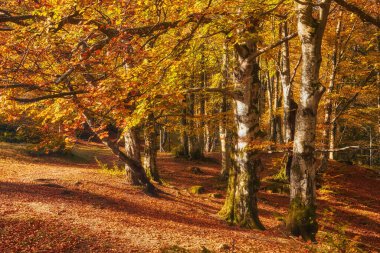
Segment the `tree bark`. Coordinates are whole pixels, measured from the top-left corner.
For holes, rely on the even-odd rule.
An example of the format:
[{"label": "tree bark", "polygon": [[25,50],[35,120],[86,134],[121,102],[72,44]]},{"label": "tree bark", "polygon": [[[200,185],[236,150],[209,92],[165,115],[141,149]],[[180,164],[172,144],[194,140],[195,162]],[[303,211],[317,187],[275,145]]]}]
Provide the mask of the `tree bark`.
[{"label": "tree bark", "polygon": [[[243,44],[235,44],[235,50],[237,54],[238,67],[235,72],[235,88],[234,105],[235,121],[237,129],[237,140],[234,152],[234,158],[232,170],[230,171],[227,197],[224,205],[219,214],[226,220],[232,224],[236,224],[243,227],[265,229],[260,221],[258,216],[257,199],[257,193],[260,185],[259,174],[262,168],[262,164],[255,151],[250,145],[256,138],[260,130],[259,125],[259,112],[258,108],[260,83],[259,78],[259,66],[255,57],[251,57],[257,52],[257,43],[253,40],[248,40]],[[255,32],[255,20],[251,19],[250,22],[249,32]]]},{"label": "tree bark", "polygon": [[[335,84],[335,80],[338,68],[339,60],[340,42],[340,37],[342,26],[342,17],[343,13],[341,10],[339,13],[338,21],[336,29],[334,46],[332,56],[331,74],[329,80],[329,85],[326,93],[327,97],[325,107],[324,127],[322,137],[322,143],[324,149],[329,149],[331,140],[330,136],[331,128],[333,127],[331,122],[332,116],[333,106],[333,102],[331,96],[334,89]],[[333,155],[329,153],[323,153],[320,168],[319,166],[318,172],[322,172],[326,171],[328,163],[328,158]]]},{"label": "tree bark", "polygon": [[274,105],[273,101],[274,95],[273,97],[274,91],[274,77],[271,77],[269,73],[269,71],[268,70],[266,75],[267,77],[267,88],[268,104],[269,116],[270,140],[273,141],[275,140],[274,132],[275,132],[274,118],[273,103]]},{"label": "tree bark", "polygon": [[[223,93],[221,109],[220,111],[222,116],[220,121],[219,128],[219,133],[221,149],[222,162],[221,169],[221,175],[223,178],[227,178],[231,164],[231,152],[230,145],[232,145],[232,141],[228,127],[227,116],[226,114],[228,110],[228,103],[227,96]],[[221,83],[220,88],[226,88],[228,81],[229,77],[228,68],[229,61],[228,42],[226,38],[223,45],[223,57],[222,70],[223,80]]]},{"label": "tree bark", "polygon": [[[137,164],[141,166],[141,159],[139,141],[138,134],[138,130],[135,126],[125,131],[124,135],[125,145],[125,154]],[[127,163],[125,164],[126,178],[127,182],[131,184],[132,185],[140,185],[139,175],[136,172],[135,174],[134,167]]]},{"label": "tree bark", "polygon": [[[192,160],[198,159],[202,157],[203,155],[198,138],[196,137],[198,137],[195,131],[192,131],[192,132],[188,134],[188,158]],[[194,116],[195,114],[195,96],[194,92],[189,94],[188,103],[188,115],[190,116]],[[195,129],[195,124],[194,120],[190,120],[188,123],[190,129]]]},{"label": "tree bark", "polygon": [[[295,123],[296,113],[298,106],[294,100],[291,80],[290,73],[290,62],[289,47],[289,43],[290,42],[286,41],[282,44],[281,51],[280,79],[281,80],[283,95],[283,108],[284,130],[284,142],[287,143],[292,142],[294,139]],[[285,38],[288,36],[288,32],[287,21],[284,22],[281,28],[282,37]]]},{"label": "tree bark", "polygon": [[[291,80],[290,71],[290,65],[289,42],[285,41],[282,45],[281,49],[280,64],[280,71],[279,71],[282,88],[283,96],[283,116],[284,138],[284,143],[291,143],[294,139],[296,114],[298,106],[294,99]],[[285,174],[289,179],[290,175],[290,170],[293,158],[293,154],[289,152],[284,158],[284,163],[282,167],[285,171]],[[287,21],[285,21],[281,24],[280,29],[281,37],[285,39],[288,35],[288,30]]]},{"label": "tree bark", "polygon": [[189,155],[189,150],[188,135],[186,130],[187,128],[187,118],[186,120],[187,112],[187,104],[186,106],[187,99],[185,98],[183,102],[184,102],[184,107],[182,111],[181,122],[180,143],[180,154],[181,152],[183,156],[187,158]]},{"label": "tree bark", "polygon": [[[205,150],[205,144],[206,140],[205,133],[206,129],[205,128],[206,102],[206,101],[205,97],[203,93],[199,94],[199,105],[200,123],[200,131],[198,137],[199,147],[201,155],[202,158]],[[202,89],[206,88],[207,77],[206,70],[206,62],[203,50],[204,50],[204,45],[202,45],[201,61],[200,63],[201,67],[200,82],[200,86]]]},{"label": "tree bark", "polygon": [[290,175],[290,208],[287,220],[287,227],[293,235],[297,236],[301,235],[304,240],[310,240],[315,241],[315,237],[318,230],[318,226],[316,218],[316,189],[315,180],[316,162],[314,157],[317,114],[318,104],[325,89],[321,84],[319,80],[319,72],[322,59],[321,52],[321,45],[331,3],[331,0],[326,0],[318,7],[319,15],[318,20],[313,17],[314,10],[312,4],[312,0],[306,0],[306,4],[296,2],[298,33],[301,41],[302,63],[300,101],[296,119],[296,126],[293,153],[293,158]]},{"label": "tree bark", "polygon": [[278,71],[276,73],[276,77],[274,85],[275,85],[274,90],[274,117],[273,121],[274,127],[274,141],[277,143],[283,143],[283,139],[281,122],[281,118],[279,112],[281,106],[281,102],[280,85],[280,79]]},{"label": "tree bark", "polygon": [[[90,128],[94,133],[102,142],[106,146],[111,150],[114,155],[118,157],[121,161],[125,163],[128,168],[133,176],[133,179],[136,184],[141,185],[145,187],[145,191],[150,194],[155,194],[156,188],[151,183],[147,177],[143,168],[140,161],[138,161],[131,157],[127,153],[123,153],[119,148],[118,144],[111,140],[107,137],[102,135],[98,132],[94,118],[91,115],[91,113],[85,111],[82,114]],[[127,182],[131,182],[131,178],[127,175]]]},{"label": "tree bark", "polygon": [[148,121],[146,125],[145,124],[144,135],[144,156],[143,163],[145,171],[146,171],[147,177],[156,182],[160,182],[160,178],[159,175],[156,161],[157,155],[157,133],[155,125],[153,113],[148,116]]}]

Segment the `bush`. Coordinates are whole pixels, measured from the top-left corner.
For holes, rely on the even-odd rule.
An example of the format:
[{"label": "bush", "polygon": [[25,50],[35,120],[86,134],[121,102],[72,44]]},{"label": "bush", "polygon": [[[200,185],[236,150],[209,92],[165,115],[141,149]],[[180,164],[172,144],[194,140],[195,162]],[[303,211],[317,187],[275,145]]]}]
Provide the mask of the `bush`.
[{"label": "bush", "polygon": [[67,154],[70,150],[72,146],[72,144],[69,140],[69,139],[64,136],[56,135],[52,134],[51,136],[50,134],[46,136],[43,136],[43,138],[39,143],[33,144],[30,147],[28,152],[33,155],[42,155],[61,154]]},{"label": "bush", "polygon": [[123,176],[125,175],[125,171],[123,167],[119,166],[115,163],[111,166],[110,166],[107,164],[102,162],[95,157],[95,160],[99,167],[102,173],[107,174],[108,174],[116,176]]},{"label": "bush", "polygon": [[174,148],[173,147],[172,154],[177,158],[185,157],[188,158],[185,155],[185,151],[183,146],[180,145],[178,146]]}]

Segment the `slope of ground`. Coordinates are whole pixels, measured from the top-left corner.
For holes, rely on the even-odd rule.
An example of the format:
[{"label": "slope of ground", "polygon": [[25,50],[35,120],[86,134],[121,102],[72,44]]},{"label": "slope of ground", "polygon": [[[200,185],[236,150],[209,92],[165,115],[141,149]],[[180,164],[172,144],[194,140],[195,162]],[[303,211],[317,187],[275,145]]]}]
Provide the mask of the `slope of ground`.
[{"label": "slope of ground", "polygon": [[[168,154],[160,154],[158,162],[161,174],[165,182],[163,186],[158,186],[162,192],[156,199],[143,194],[140,189],[124,184],[123,175],[112,175],[101,170],[94,160],[95,155],[99,160],[112,163],[112,157],[101,145],[82,143],[74,150],[77,157],[30,157],[25,154],[23,145],[15,145],[0,143],[0,252],[185,252],[184,248],[190,252],[260,252],[309,252],[313,246],[287,235],[281,217],[285,215],[288,204],[288,195],[260,191],[260,215],[263,223],[267,229],[263,231],[254,231],[229,226],[218,218],[216,214],[223,203],[225,183],[219,179],[219,165],[215,157],[202,161],[188,161],[174,158]],[[376,252],[380,246],[380,219],[379,178],[375,173],[358,167],[332,163],[329,171],[325,178],[325,185],[320,192],[318,202],[320,213],[326,212],[319,240],[327,243],[330,239],[340,243],[350,244],[358,240],[360,247],[370,251]],[[197,195],[188,193],[188,188],[195,185],[205,186],[205,193]],[[340,234],[339,238],[333,236],[340,226],[335,224],[346,224],[346,235]],[[275,172],[270,169],[271,159],[267,156],[264,161],[268,168],[264,173],[268,175]],[[194,165],[203,171],[199,174],[193,174],[190,169]]]}]

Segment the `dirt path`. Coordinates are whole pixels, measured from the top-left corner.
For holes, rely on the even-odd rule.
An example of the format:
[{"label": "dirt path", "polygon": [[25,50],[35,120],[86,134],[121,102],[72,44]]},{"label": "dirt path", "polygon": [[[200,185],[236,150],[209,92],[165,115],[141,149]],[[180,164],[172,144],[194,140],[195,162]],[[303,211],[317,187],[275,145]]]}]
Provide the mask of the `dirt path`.
[{"label": "dirt path", "polygon": [[[231,227],[219,220],[216,214],[223,203],[223,197],[216,198],[209,195],[213,193],[224,194],[224,183],[218,179],[219,165],[216,159],[200,162],[191,162],[173,158],[168,154],[161,154],[158,162],[161,174],[167,184],[159,187],[162,192],[158,198],[147,197],[140,190],[124,184],[123,177],[100,172],[96,163],[91,160],[94,155],[104,159],[109,159],[107,151],[96,145],[82,145],[78,152],[83,159],[63,158],[33,158],[22,154],[21,147],[0,143],[0,252],[181,252],[182,247],[192,252],[232,252],[308,252],[308,245],[295,238],[288,237],[285,233],[283,222],[278,218],[286,213],[289,198],[285,195],[264,192],[260,193],[260,214],[267,231],[255,231]],[[349,224],[347,231],[348,236],[369,245],[367,251],[371,247],[380,247],[379,214],[379,179],[361,168],[343,166],[337,163],[333,167],[332,173],[328,173],[329,191],[325,189],[319,201],[321,211],[328,208],[337,210],[323,224],[325,231],[337,229],[330,224],[337,221]],[[190,194],[186,189],[195,185],[205,186],[206,193],[198,195]],[[203,173],[194,175],[188,167],[198,166]],[[170,247],[172,251],[162,250]],[[272,173],[269,169],[265,173]]]}]

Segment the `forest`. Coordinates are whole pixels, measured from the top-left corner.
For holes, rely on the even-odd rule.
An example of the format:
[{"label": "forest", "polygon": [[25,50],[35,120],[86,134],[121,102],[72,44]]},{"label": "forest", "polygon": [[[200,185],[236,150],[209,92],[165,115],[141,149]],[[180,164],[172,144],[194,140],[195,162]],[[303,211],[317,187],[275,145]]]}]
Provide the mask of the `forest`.
[{"label": "forest", "polygon": [[380,252],[380,4],[379,0],[64,0],[0,0],[0,252],[235,252],[335,252],[339,253]]}]

